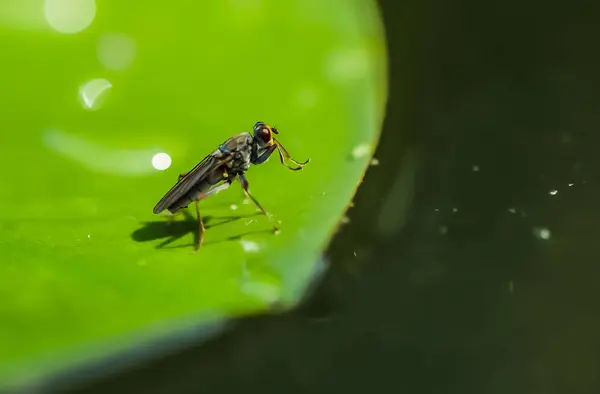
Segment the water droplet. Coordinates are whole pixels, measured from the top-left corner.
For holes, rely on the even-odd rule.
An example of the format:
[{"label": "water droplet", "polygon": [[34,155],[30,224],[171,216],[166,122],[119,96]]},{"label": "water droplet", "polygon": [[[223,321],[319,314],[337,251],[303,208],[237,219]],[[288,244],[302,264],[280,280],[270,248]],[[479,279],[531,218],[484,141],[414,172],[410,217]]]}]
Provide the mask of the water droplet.
[{"label": "water droplet", "polygon": [[103,78],[97,78],[89,81],[82,85],[79,90],[79,95],[85,109],[91,110],[95,110],[99,109],[101,103],[100,99],[108,89],[112,88],[112,84],[107,80]]},{"label": "water droplet", "polygon": [[47,22],[50,26],[59,32],[67,34],[72,34],[77,33],[87,28],[94,20],[96,13],[96,5],[95,0],[44,0],[44,15]]},{"label": "water droplet", "polygon": [[91,234],[88,234],[87,236],[88,240],[91,236]]},{"label": "water droplet", "polygon": [[242,203],[245,205],[248,205],[250,202],[250,200],[246,198],[247,199],[244,199]]},{"label": "water droplet", "polygon": [[171,166],[172,160],[170,156],[166,153],[157,153],[159,154],[155,154],[152,158],[152,166],[156,169],[162,171],[167,169]]},{"label": "water droplet", "polygon": [[238,206],[234,204],[231,204],[230,208],[232,209],[230,210],[237,210],[238,208]]},{"label": "water droplet", "polygon": [[362,158],[368,155],[370,151],[370,145],[365,143],[356,146],[352,151],[352,158],[355,160]]},{"label": "water droplet", "polygon": [[533,235],[540,239],[546,240],[550,239],[551,235],[551,233],[549,229],[544,227],[537,227],[533,229]]},{"label": "water droplet", "polygon": [[552,195],[556,195],[558,192],[558,190],[554,189],[550,191],[549,194]]},{"label": "water droplet", "polygon": [[260,247],[256,242],[252,241],[245,240],[241,240],[240,242],[244,251],[247,252],[256,252],[260,250]]}]

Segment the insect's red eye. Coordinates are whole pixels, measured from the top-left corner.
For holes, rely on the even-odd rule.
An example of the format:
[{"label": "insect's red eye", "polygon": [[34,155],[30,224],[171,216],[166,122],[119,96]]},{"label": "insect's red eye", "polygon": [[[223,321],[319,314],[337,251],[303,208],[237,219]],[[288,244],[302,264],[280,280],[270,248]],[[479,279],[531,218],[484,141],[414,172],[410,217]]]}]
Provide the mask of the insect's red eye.
[{"label": "insect's red eye", "polygon": [[265,143],[267,143],[271,141],[271,131],[267,128],[263,128],[257,133],[257,137],[258,137]]}]

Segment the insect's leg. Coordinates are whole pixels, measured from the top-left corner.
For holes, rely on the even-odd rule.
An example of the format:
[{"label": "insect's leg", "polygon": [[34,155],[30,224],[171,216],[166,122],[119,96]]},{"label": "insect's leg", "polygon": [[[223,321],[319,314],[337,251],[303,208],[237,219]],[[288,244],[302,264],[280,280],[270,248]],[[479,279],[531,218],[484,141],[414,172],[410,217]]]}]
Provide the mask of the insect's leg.
[{"label": "insect's leg", "polygon": [[[280,151],[280,158],[283,164],[283,156],[287,159],[300,166],[300,168],[301,168],[310,162],[310,159],[308,159],[304,162],[299,162],[292,158],[288,151],[287,150],[280,142],[276,140],[276,145],[278,146],[278,150]],[[290,167],[286,165],[289,169],[294,169]],[[282,156],[281,152],[284,152]]]},{"label": "insect's leg", "polygon": [[277,227],[273,224],[271,218],[267,212],[262,206],[252,195],[249,191],[249,183],[247,179],[244,174],[239,174],[240,181],[242,185],[243,189],[248,197],[250,198],[266,217],[270,220],[275,232],[279,231]]},{"label": "insect's leg", "polygon": [[214,187],[205,193],[199,193],[196,198],[195,204],[196,212],[199,228],[199,235],[195,245],[196,252],[200,247],[202,245],[205,228],[199,208],[199,201],[203,200],[229,187],[235,178],[231,178],[231,179],[224,183],[220,185]]},{"label": "insect's leg", "polygon": [[200,246],[202,245],[205,228],[200,214],[199,207],[199,202],[198,199],[195,203],[197,218],[199,226],[199,233],[197,241],[195,244],[195,251],[199,250]]},{"label": "insect's leg", "polygon": [[[289,169],[295,171],[301,170],[303,168],[301,164],[299,167],[292,167],[286,163],[284,159],[284,155],[282,153],[282,149],[287,153],[284,149],[280,144],[277,144],[278,149],[277,149],[279,156],[281,164],[288,168]],[[288,158],[289,160],[289,158],[286,154],[286,158]],[[292,161],[294,161],[293,158]]]}]

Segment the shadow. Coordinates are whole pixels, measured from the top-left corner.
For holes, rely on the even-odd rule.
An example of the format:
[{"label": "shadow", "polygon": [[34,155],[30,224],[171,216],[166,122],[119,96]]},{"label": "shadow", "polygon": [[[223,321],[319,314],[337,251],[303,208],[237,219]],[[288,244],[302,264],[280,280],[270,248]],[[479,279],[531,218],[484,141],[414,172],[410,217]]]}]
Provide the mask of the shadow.
[{"label": "shadow", "polygon": [[[250,231],[233,236],[224,238],[220,240],[208,242],[203,242],[202,247],[210,245],[213,245],[221,243],[241,240],[244,237],[250,235],[265,234],[269,233],[270,234],[274,234],[272,229],[267,230],[260,230]],[[192,247],[196,244],[193,243],[181,245],[173,246],[166,246],[167,244],[172,242],[171,240],[167,243],[163,243],[158,246],[162,249],[170,249],[187,248]],[[195,237],[195,242],[197,239]]]},{"label": "shadow", "polygon": [[[165,248],[173,242],[190,233],[194,234],[194,241],[197,242],[199,235],[199,229],[197,219],[186,210],[182,211],[185,220],[178,221],[171,217],[164,221],[143,222],[142,227],[136,230],[131,234],[131,238],[137,242],[147,242],[167,238],[155,247],[158,249]],[[261,213],[255,213],[248,215],[243,215],[221,216],[217,217],[211,216],[202,217],[207,231],[211,228],[238,220],[257,216]],[[229,238],[236,239],[249,233],[245,233]],[[193,244],[172,247],[170,248],[186,247],[193,246]]]}]

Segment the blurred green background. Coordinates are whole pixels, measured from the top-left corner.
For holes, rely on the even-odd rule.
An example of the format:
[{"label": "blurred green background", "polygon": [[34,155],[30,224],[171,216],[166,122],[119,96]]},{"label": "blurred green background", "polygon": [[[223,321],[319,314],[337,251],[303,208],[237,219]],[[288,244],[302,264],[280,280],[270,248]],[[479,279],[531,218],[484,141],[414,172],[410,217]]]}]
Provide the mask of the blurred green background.
[{"label": "blurred green background", "polygon": [[[386,60],[382,27],[374,3],[366,0],[293,0],[231,0],[220,2],[135,2],[80,0],[5,0],[0,3],[0,45],[3,50],[0,77],[0,109],[4,125],[0,138],[0,203],[4,206],[0,218],[0,386],[23,382],[136,343],[179,326],[259,311],[276,303],[290,305],[299,299],[368,165],[378,139],[386,96]],[[206,245],[196,254],[192,248],[194,221],[181,216],[174,223],[152,213],[153,206],[175,182],[178,173],[187,171],[230,135],[249,130],[259,119],[279,128],[280,139],[296,160],[312,159],[304,171],[291,172],[274,160],[249,170],[250,190],[280,224],[281,235],[270,234],[268,221],[244,200],[239,184],[200,205],[207,222]]]}]

